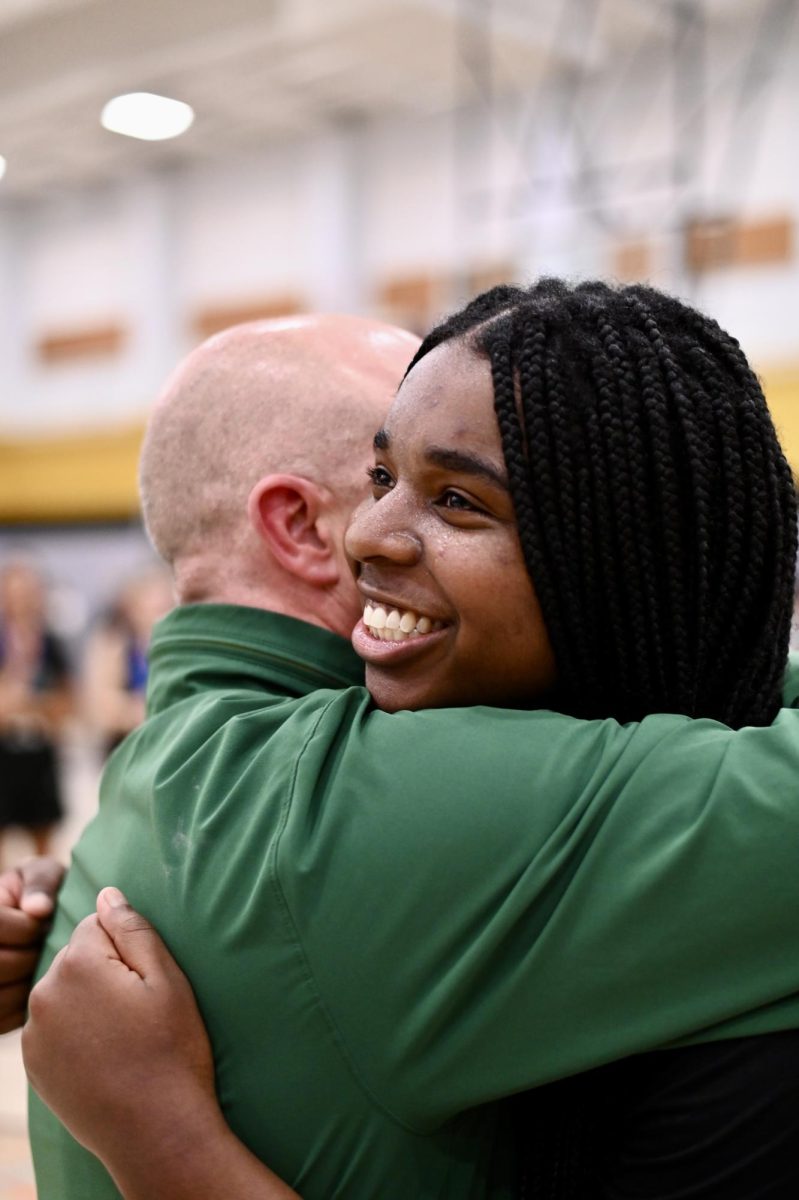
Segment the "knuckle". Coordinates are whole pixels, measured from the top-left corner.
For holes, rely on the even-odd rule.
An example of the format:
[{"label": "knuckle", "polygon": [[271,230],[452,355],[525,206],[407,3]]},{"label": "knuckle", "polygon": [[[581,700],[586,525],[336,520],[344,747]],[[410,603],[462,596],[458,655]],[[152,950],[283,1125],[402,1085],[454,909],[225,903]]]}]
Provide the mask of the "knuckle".
[{"label": "knuckle", "polygon": [[120,921],[120,928],[123,932],[132,934],[148,932],[151,928],[149,921],[134,910],[128,910]]},{"label": "knuckle", "polygon": [[31,1018],[39,1018],[47,1011],[49,1000],[49,995],[50,989],[47,976],[34,986],[30,993],[28,1000],[28,1008]]},{"label": "knuckle", "polygon": [[30,1082],[35,1085],[38,1079],[38,1031],[30,1019],[22,1028],[21,1041],[21,1049],[24,1066]]}]

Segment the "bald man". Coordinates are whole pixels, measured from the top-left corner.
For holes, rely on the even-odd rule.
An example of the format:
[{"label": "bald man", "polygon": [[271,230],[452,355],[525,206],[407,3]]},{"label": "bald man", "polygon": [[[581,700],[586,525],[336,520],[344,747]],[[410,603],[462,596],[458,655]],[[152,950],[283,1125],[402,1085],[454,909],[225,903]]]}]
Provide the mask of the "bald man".
[{"label": "bald man", "polygon": [[[153,637],[148,721],[119,750],[105,773],[99,816],[78,844],[43,961],[45,969],[106,885],[115,884],[158,926],[192,983],[214,1044],[214,1065],[188,1049],[206,1091],[214,1071],[227,1126],[175,1086],[173,1071],[136,1063],[137,1088],[121,1092],[101,1070],[89,1082],[88,1125],[77,1130],[108,1168],[74,1142],[48,1109],[32,1101],[31,1128],[40,1200],[256,1195],[226,1154],[232,1146],[256,1172],[267,1161],[307,1199],[511,1196],[514,1190],[513,1148],[498,1097],[702,1031],[703,1038],[791,1028],[799,1024],[799,957],[795,953],[797,807],[793,800],[799,761],[799,713],[785,711],[772,728],[733,733],[712,723],[662,715],[625,728],[550,714],[482,709],[388,714],[373,710],[344,637],[360,611],[340,542],[378,424],[414,341],[394,329],[353,318],[318,318],[240,328],[205,344],[179,369],[154,413],[142,455],[143,507],[154,544],[172,565],[181,604]],[[36,1053],[36,1024],[48,1024],[47,982],[35,993],[29,1043],[34,1081],[65,1116],[78,1083],[72,1057]],[[111,995],[100,991],[65,1015],[86,1027],[85,1060],[100,1066],[114,1039]],[[163,963],[144,979],[157,1007],[161,1056],[175,1066],[168,984],[180,984]],[[108,974],[128,993],[133,979],[119,957],[107,952],[96,964],[98,988]],[[69,982],[80,935],[53,974]],[[713,912],[711,931],[696,914]]]}]

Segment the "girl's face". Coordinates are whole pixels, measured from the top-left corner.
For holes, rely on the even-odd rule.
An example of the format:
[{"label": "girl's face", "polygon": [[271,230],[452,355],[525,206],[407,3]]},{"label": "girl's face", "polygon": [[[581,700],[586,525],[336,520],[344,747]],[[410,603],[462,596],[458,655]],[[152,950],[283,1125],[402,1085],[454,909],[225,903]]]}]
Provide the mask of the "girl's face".
[{"label": "girl's face", "polygon": [[479,704],[533,707],[556,680],[554,658],[535,592],[524,565],[493,406],[490,365],[459,342],[448,342],[428,354],[406,378],[376,439],[372,496],[355,512],[346,537],[346,549],[356,561],[359,589],[364,599],[364,615],[353,631],[353,646],[366,663],[366,683],[377,704],[386,711]]}]

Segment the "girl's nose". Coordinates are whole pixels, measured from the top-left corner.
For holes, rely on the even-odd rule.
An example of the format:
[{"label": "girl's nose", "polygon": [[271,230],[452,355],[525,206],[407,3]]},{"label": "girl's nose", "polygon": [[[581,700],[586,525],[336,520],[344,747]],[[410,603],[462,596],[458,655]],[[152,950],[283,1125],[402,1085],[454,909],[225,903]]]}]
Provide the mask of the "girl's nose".
[{"label": "girl's nose", "polygon": [[347,532],[345,542],[348,555],[362,563],[378,559],[385,560],[398,565],[412,565],[419,560],[422,550],[421,540],[415,531],[411,529],[395,491],[384,496],[378,501],[366,501],[355,514]]}]

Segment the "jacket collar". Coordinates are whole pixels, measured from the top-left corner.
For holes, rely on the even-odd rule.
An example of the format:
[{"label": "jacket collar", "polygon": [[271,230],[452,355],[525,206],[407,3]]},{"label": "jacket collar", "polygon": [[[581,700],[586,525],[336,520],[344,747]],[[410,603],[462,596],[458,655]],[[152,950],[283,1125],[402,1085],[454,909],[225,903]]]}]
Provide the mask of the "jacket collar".
[{"label": "jacket collar", "polygon": [[148,712],[156,712],[196,692],[211,689],[261,686],[266,690],[298,697],[320,688],[341,688],[363,684],[363,666],[346,640],[320,627],[290,617],[250,607],[221,604],[196,604],[177,607],[155,627],[150,649],[151,676],[148,685]]}]

